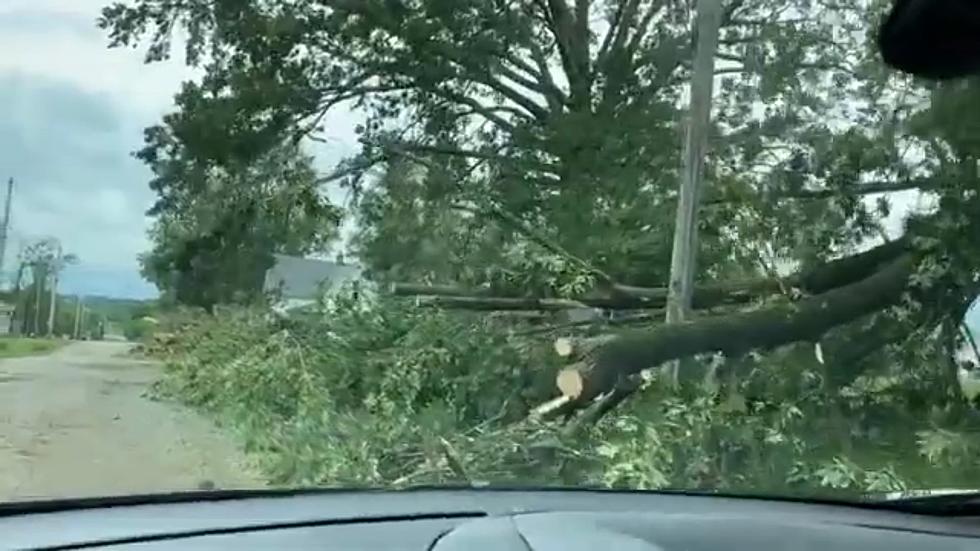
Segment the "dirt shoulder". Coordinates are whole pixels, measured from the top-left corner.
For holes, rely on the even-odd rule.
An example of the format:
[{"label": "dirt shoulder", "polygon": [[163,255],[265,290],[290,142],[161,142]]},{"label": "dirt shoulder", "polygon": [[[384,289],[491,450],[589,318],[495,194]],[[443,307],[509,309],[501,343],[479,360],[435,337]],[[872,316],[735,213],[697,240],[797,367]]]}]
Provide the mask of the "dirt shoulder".
[{"label": "dirt shoulder", "polygon": [[82,497],[192,490],[209,481],[219,488],[253,488],[263,486],[260,477],[248,468],[243,453],[207,420],[190,411],[171,404],[151,401],[142,394],[159,375],[159,367],[155,363],[136,360],[125,355],[130,345],[110,342],[85,342],[71,344],[46,356],[0,360],[0,501],[46,498]]}]

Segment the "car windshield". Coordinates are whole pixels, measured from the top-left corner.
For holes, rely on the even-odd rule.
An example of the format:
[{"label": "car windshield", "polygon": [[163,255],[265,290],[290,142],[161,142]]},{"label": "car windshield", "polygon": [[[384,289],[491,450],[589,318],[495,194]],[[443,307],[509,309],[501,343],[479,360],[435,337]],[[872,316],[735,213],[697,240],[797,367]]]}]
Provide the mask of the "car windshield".
[{"label": "car windshield", "polygon": [[897,67],[895,59],[922,62],[913,50],[882,54],[881,24],[893,6],[885,0],[5,0],[0,3],[0,126],[0,502],[191,491],[275,488],[405,488],[423,486],[624,488],[855,499],[980,488],[980,357],[974,335],[980,327],[980,100],[980,82],[968,77],[936,80]]}]

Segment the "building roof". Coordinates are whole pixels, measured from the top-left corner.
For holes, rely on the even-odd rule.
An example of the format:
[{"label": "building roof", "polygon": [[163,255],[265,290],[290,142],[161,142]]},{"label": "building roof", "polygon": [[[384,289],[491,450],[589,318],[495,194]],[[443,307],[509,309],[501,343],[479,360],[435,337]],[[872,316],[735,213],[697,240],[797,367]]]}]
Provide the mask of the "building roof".
[{"label": "building roof", "polygon": [[264,290],[268,292],[281,289],[283,299],[304,299],[313,298],[319,293],[321,284],[329,288],[334,288],[346,282],[355,280],[360,277],[360,269],[356,266],[329,261],[296,257],[283,255],[274,255],[275,264],[266,274]]}]

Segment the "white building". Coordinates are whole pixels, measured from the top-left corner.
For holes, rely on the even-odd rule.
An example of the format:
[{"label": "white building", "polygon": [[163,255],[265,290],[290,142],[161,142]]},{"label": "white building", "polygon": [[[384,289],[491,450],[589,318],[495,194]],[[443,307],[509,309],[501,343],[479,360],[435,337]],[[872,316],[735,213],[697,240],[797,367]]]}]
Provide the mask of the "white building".
[{"label": "white building", "polygon": [[357,266],[324,260],[303,258],[284,255],[274,255],[275,263],[266,274],[263,290],[268,293],[277,293],[279,301],[274,308],[278,310],[289,310],[314,304],[319,296],[350,282],[361,280],[361,270]]},{"label": "white building", "polygon": [[11,333],[14,314],[15,314],[15,309],[14,305],[0,302],[0,335],[6,335]]}]

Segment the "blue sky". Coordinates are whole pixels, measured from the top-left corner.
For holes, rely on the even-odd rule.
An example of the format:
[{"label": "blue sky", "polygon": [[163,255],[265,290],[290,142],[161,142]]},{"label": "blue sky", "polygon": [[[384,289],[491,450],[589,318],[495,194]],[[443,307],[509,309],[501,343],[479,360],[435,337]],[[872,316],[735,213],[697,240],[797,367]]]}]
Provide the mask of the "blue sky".
[{"label": "blue sky", "polygon": [[[177,56],[173,61],[150,65],[142,64],[142,50],[107,48],[103,33],[94,25],[101,8],[109,0],[0,0],[0,167],[0,182],[5,184],[8,177],[16,178],[11,235],[4,268],[9,277],[20,245],[44,236],[58,237],[67,251],[77,254],[81,262],[65,271],[61,287],[65,292],[142,298],[156,295],[156,290],[138,275],[137,254],[149,247],[145,232],[150,223],[144,214],[154,198],[147,186],[149,172],[130,154],[141,146],[143,128],[155,123],[172,107],[172,97],[182,81],[196,76]],[[315,153],[324,170],[354,150],[356,117],[340,110],[327,121],[327,144],[317,145]],[[331,194],[337,201],[344,199],[335,190]]]}]

